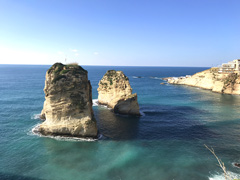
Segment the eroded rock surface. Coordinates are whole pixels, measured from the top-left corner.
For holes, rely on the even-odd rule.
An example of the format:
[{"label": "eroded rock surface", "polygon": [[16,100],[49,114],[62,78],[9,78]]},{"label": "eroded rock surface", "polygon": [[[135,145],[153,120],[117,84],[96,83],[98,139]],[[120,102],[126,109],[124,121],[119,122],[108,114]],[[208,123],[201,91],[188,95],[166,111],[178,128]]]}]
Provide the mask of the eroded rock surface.
[{"label": "eroded rock surface", "polygon": [[177,77],[165,78],[170,84],[176,84],[185,85],[203,88],[204,89],[208,89],[213,91],[214,92],[222,93],[227,94],[240,94],[240,80],[239,75],[235,73],[226,74],[220,73],[218,73],[218,68],[212,68],[195,74],[191,76],[181,77],[175,78]]},{"label": "eroded rock surface", "polygon": [[125,74],[121,71],[110,70],[106,72],[106,73],[100,81],[98,91],[99,95],[98,96],[98,100],[99,104],[107,105],[109,107],[115,110],[113,111],[121,114],[140,115],[139,109],[139,105],[137,99],[137,94],[132,94],[132,89],[130,85],[128,77],[124,75]]},{"label": "eroded rock surface", "polygon": [[40,126],[39,129],[40,132],[45,135],[63,135],[81,137],[97,137],[97,130],[96,121],[93,114],[92,105],[92,90],[90,82],[88,79],[88,72],[80,66],[74,64],[70,65],[64,65],[60,63],[56,63],[47,71],[46,76],[44,92],[45,92],[45,100],[43,109],[41,114],[41,118],[46,119]]}]

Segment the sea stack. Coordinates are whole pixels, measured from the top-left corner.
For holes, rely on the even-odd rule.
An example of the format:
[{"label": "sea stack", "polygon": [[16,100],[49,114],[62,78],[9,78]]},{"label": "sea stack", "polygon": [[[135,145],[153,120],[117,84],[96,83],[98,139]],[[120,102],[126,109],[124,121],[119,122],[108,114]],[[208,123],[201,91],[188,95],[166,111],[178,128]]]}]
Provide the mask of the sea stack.
[{"label": "sea stack", "polygon": [[39,126],[39,132],[45,135],[59,135],[81,137],[97,137],[97,128],[96,121],[93,114],[92,105],[92,88],[89,80],[88,79],[88,72],[81,67],[75,64],[64,65],[60,63],[56,63],[47,71],[46,75],[45,86],[44,90],[45,94],[45,100],[43,109],[41,113],[41,118],[46,120]]},{"label": "sea stack", "polygon": [[99,83],[98,94],[98,102],[99,104],[106,105],[114,110],[115,113],[133,115],[140,115],[139,109],[139,105],[137,99],[137,94],[132,94],[132,89],[130,85],[128,77],[121,71],[110,70],[106,72],[106,73],[100,81]]}]

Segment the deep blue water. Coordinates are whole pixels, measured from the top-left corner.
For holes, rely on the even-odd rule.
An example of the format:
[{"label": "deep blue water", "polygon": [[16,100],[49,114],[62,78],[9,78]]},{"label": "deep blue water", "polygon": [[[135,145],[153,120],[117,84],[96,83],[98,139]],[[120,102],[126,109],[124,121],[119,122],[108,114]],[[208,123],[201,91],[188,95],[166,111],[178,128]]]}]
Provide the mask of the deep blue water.
[{"label": "deep blue water", "polygon": [[[162,180],[175,179],[185,180],[187,179],[206,180],[210,178],[218,179],[223,177],[222,172],[213,156],[204,146],[204,144],[214,147],[216,153],[224,162],[229,172],[240,174],[240,169],[233,167],[232,162],[240,162],[240,96],[224,95],[193,87],[174,85],[161,85],[162,77],[190,75],[208,68],[160,67],[118,67],[82,66],[88,71],[93,90],[93,99],[97,99],[97,91],[98,83],[106,71],[112,69],[121,70],[129,77],[133,92],[137,93],[141,111],[144,116],[138,117],[132,117],[116,115],[106,108],[101,106],[93,106],[94,113],[98,123],[100,133],[104,135],[102,139],[93,142],[81,141],[61,140],[33,135],[30,130],[42,121],[34,117],[41,112],[44,100],[43,90],[46,70],[51,66],[0,65],[0,179],[33,179],[62,180],[68,179],[113,180],[141,180],[158,179]],[[134,78],[139,75],[143,78]]]}]

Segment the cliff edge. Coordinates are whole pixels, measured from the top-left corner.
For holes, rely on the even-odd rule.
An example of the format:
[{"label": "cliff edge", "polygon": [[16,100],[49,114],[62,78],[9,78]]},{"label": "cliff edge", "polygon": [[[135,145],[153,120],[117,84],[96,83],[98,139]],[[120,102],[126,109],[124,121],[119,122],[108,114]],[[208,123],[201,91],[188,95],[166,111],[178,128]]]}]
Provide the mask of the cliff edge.
[{"label": "cliff edge", "polygon": [[98,100],[99,104],[101,104],[106,105],[114,110],[114,112],[122,114],[139,115],[140,115],[139,109],[139,105],[137,99],[137,94],[132,94],[132,89],[130,85],[128,77],[121,71],[110,70],[106,72],[106,73],[100,81],[99,83],[98,94]]},{"label": "cliff edge", "polygon": [[39,132],[45,135],[61,135],[81,137],[97,137],[97,130],[96,121],[94,118],[92,107],[92,88],[89,80],[88,79],[88,72],[80,66],[74,64],[70,65],[64,65],[60,63],[56,63],[47,71],[46,75],[45,86],[44,90],[45,94],[45,100],[43,109],[41,113],[41,118],[46,120],[39,126]]},{"label": "cliff edge", "polygon": [[222,93],[227,94],[240,94],[240,78],[238,74],[236,73],[220,73],[218,72],[218,68],[212,68],[195,74],[191,76],[179,77],[164,78],[169,82],[167,83],[174,84],[185,85],[197,87],[211,90],[214,92]]}]

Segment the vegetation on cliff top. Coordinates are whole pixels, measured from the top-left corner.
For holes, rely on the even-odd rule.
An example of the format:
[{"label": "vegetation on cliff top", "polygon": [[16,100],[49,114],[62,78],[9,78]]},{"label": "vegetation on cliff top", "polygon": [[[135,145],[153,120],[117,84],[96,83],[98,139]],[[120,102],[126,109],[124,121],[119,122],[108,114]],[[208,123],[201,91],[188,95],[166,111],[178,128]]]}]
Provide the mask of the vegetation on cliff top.
[{"label": "vegetation on cliff top", "polygon": [[115,70],[108,70],[106,74],[103,76],[107,76],[107,79],[110,83],[111,86],[113,84],[113,80],[116,80],[114,79],[117,75],[117,74]]},{"label": "vegetation on cliff top", "polygon": [[51,66],[51,67],[47,72],[48,74],[52,73],[54,74],[54,78],[52,82],[55,83],[61,79],[66,78],[67,78],[66,74],[69,73],[71,73],[71,75],[76,76],[78,74],[87,74],[87,71],[77,64],[76,63],[70,64],[65,65],[61,63],[55,63],[55,64]]},{"label": "vegetation on cliff top", "polygon": [[[113,81],[114,82],[118,83],[120,79],[125,79],[123,80],[127,81],[129,80],[127,76],[125,76],[125,75],[122,71],[108,70],[105,74],[104,76],[107,81],[109,81],[110,86],[111,85],[113,85]],[[100,84],[103,84],[101,81]]]}]

